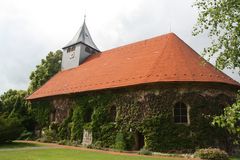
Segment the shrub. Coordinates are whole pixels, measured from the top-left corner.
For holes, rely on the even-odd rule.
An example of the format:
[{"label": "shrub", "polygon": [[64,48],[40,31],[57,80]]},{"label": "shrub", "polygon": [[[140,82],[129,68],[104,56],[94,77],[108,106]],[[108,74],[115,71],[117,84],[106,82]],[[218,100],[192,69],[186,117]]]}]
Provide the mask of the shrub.
[{"label": "shrub", "polygon": [[197,150],[194,154],[195,157],[198,157],[205,160],[229,160],[229,158],[228,154],[224,151],[217,148],[210,148],[206,149],[201,149]]},{"label": "shrub", "polygon": [[98,149],[102,149],[103,144],[102,141],[96,141],[93,146],[94,148]]},{"label": "shrub", "polygon": [[7,142],[17,139],[19,137],[23,130],[23,126],[21,124],[20,120],[16,118],[6,118],[0,117],[0,143]]},{"label": "shrub", "polygon": [[67,140],[61,140],[57,142],[59,143],[57,144],[62,145],[66,145],[67,144]]},{"label": "shrub", "polygon": [[21,134],[18,139],[23,140],[29,140],[33,138],[33,132],[30,132],[26,130],[24,130]]},{"label": "shrub", "polygon": [[144,148],[142,148],[138,153],[141,155],[152,155],[152,152]]},{"label": "shrub", "polygon": [[92,144],[85,146],[90,149],[95,149],[95,146]]},{"label": "shrub", "polygon": [[123,133],[119,132],[120,133],[117,133],[115,141],[115,149],[120,150],[121,151],[126,149],[126,145]]},{"label": "shrub", "polygon": [[116,136],[116,132],[115,125],[114,123],[106,123],[102,125],[99,130],[101,137],[98,138],[98,142],[99,140],[102,141],[103,146],[101,147],[108,148],[110,147],[111,149],[111,146],[113,146],[112,148],[114,148]]},{"label": "shrub", "polygon": [[76,146],[80,146],[81,145],[81,141],[71,141],[71,144],[69,145]]},{"label": "shrub", "polygon": [[57,139],[56,132],[54,130],[46,128],[43,129],[42,138],[41,136],[40,141],[45,142],[53,142],[57,141]]}]

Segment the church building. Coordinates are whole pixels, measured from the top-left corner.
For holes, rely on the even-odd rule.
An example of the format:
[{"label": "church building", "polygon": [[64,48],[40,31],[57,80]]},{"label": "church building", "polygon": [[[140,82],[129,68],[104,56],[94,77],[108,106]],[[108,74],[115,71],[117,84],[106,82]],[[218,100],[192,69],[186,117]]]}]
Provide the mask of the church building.
[{"label": "church building", "polygon": [[[131,150],[138,150],[144,147],[152,151],[168,151],[179,150],[188,151],[196,148],[209,147],[219,147],[225,149],[230,148],[230,141],[228,133],[223,129],[218,128],[211,125],[212,117],[223,113],[223,108],[235,102],[237,91],[240,87],[240,84],[216,68],[205,60],[174,33],[169,33],[104,51],[100,51],[95,44],[84,21],[82,26],[74,37],[67,45],[63,47],[62,66],[62,70],[55,75],[47,82],[33,93],[27,99],[33,103],[41,101],[48,101],[51,105],[50,121],[56,123],[64,130],[63,126],[71,128],[65,132],[71,135],[65,137],[71,140],[80,141],[84,145],[97,145],[108,148],[114,148],[119,146],[119,139],[121,139],[124,149]],[[70,125],[62,125],[66,123]]]}]

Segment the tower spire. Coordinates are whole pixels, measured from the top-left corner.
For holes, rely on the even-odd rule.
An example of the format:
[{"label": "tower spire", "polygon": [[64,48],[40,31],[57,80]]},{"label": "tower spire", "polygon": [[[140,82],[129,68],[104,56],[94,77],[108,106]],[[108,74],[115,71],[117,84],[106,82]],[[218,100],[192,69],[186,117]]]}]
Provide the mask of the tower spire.
[{"label": "tower spire", "polygon": [[63,49],[64,49],[70,46],[80,43],[84,44],[90,47],[95,50],[99,51],[99,50],[93,41],[88,30],[86,23],[85,24],[86,19],[86,15],[84,15],[84,21],[82,25],[79,29],[78,31],[73,38],[68,44],[63,47]]},{"label": "tower spire", "polygon": [[62,65],[62,70],[68,69],[79,66],[87,57],[98,52],[100,52],[99,50],[93,41],[87,27],[86,22],[85,24],[86,18],[86,14],[84,14],[84,21],[81,27],[70,42],[65,46],[63,48],[64,54],[63,52]]}]

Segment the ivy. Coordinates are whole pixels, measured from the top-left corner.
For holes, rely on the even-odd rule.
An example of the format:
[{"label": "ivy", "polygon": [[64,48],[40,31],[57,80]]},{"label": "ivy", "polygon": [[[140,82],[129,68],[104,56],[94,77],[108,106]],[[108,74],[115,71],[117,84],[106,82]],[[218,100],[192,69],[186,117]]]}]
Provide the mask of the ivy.
[{"label": "ivy", "polygon": [[49,126],[50,124],[50,118],[49,116],[51,112],[53,106],[51,105],[49,101],[45,100],[46,101],[42,100],[44,101],[34,102],[32,103],[31,107],[31,111],[30,111],[31,113],[34,117],[38,124],[38,125],[40,128],[41,129],[46,126]]},{"label": "ivy", "polygon": [[[82,141],[83,131],[85,129],[92,132],[94,145],[100,147],[108,147],[122,150],[125,149],[129,150],[136,149],[137,133],[144,134],[145,148],[152,151],[160,151],[169,152],[178,150],[186,152],[191,152],[197,148],[221,145],[221,147],[226,147],[226,142],[225,141],[229,136],[225,130],[211,125],[212,117],[221,113],[221,109],[218,105],[223,98],[214,97],[207,95],[202,96],[200,91],[197,91],[179,94],[179,91],[166,89],[167,90],[161,90],[157,95],[155,89],[144,93],[142,92],[128,92],[113,93],[109,91],[98,93],[91,93],[79,95],[72,97],[73,102],[72,110],[72,114],[60,124],[59,135],[62,139],[67,139],[73,141]],[[176,124],[173,120],[173,104],[179,101],[182,101],[191,107],[190,112],[190,124]]]},{"label": "ivy", "polygon": [[77,140],[82,141],[83,133],[84,119],[86,116],[86,108],[90,105],[87,105],[88,103],[89,98],[87,97],[76,97],[75,100],[75,106],[73,108],[72,124],[71,133],[71,140]]},{"label": "ivy", "polygon": [[71,122],[72,118],[72,112],[71,111],[69,117],[66,118],[66,120],[65,118],[61,124],[60,123],[58,129],[57,127],[58,132],[58,136],[60,139],[61,140],[70,140],[71,138],[72,120]]}]

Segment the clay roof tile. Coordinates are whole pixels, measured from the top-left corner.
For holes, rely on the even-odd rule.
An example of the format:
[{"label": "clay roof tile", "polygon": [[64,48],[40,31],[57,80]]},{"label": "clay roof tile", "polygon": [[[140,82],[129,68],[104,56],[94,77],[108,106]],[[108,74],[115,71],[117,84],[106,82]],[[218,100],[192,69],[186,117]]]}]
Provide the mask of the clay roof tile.
[{"label": "clay roof tile", "polygon": [[91,56],[83,63],[79,66],[75,68],[59,72],[41,87],[26,99],[30,100],[52,96],[81,92],[112,88],[143,84],[157,82],[159,83],[164,82],[211,82],[229,84],[239,88],[240,84],[229,77],[209,63],[200,56],[177,36],[173,32],[165,35],[130,44],[109,50]]}]

